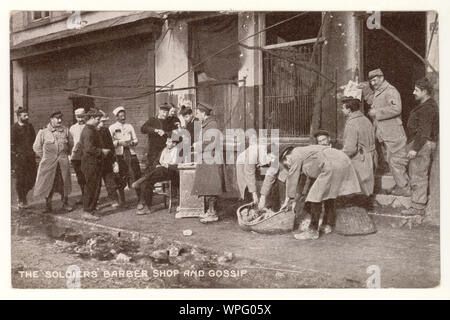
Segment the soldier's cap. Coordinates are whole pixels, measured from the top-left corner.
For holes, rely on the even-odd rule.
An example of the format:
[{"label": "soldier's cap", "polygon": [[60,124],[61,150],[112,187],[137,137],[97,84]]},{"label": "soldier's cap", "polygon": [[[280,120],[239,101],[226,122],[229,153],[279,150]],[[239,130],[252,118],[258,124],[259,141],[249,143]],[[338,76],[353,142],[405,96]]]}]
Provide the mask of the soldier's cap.
[{"label": "soldier's cap", "polygon": [[109,119],[109,118],[105,112],[101,110],[97,110],[100,111],[98,112],[102,114],[100,121],[108,121]]},{"label": "soldier's cap", "polygon": [[28,113],[28,110],[23,107],[22,108],[21,106],[16,109],[16,114],[18,115],[22,113]]},{"label": "soldier's cap", "polygon": [[288,146],[281,154],[279,158],[279,159],[281,163],[285,157],[289,154],[291,153],[294,148],[293,146]]},{"label": "soldier's cap", "polygon": [[61,117],[63,116],[62,112],[59,110],[58,110],[54,112],[50,115],[50,118]]},{"label": "soldier's cap", "polygon": [[123,111],[124,112],[125,112],[125,108],[123,106],[119,106],[113,110],[112,113],[115,114],[113,115],[117,117],[118,113]]},{"label": "soldier's cap", "polygon": [[368,79],[370,80],[377,76],[384,76],[384,75],[381,69],[378,68],[376,69],[369,71],[368,75]]},{"label": "soldier's cap", "polygon": [[171,105],[166,102],[166,103],[161,104],[159,108],[161,109],[159,110],[169,111],[172,107]]},{"label": "soldier's cap", "polygon": [[84,116],[85,114],[86,113],[84,108],[79,108],[77,109],[76,109],[74,113],[75,113],[75,116]]},{"label": "soldier's cap", "polygon": [[327,136],[329,137],[330,135],[328,131],[323,129],[319,129],[317,130],[313,133],[313,137],[316,138],[319,136]]},{"label": "soldier's cap", "polygon": [[433,87],[431,83],[428,78],[423,78],[416,80],[415,85],[415,86],[423,90],[427,90],[428,93],[432,93],[433,89]]},{"label": "soldier's cap", "polygon": [[102,117],[103,115],[99,110],[95,108],[91,108],[86,114],[87,117],[90,118]]},{"label": "soldier's cap", "polygon": [[361,102],[360,99],[352,97],[353,96],[344,96],[343,98],[342,96],[341,102],[344,103],[349,103],[354,101],[359,103]]},{"label": "soldier's cap", "polygon": [[202,102],[198,102],[197,105],[197,109],[203,112],[209,113],[213,110],[211,106],[209,104]]}]

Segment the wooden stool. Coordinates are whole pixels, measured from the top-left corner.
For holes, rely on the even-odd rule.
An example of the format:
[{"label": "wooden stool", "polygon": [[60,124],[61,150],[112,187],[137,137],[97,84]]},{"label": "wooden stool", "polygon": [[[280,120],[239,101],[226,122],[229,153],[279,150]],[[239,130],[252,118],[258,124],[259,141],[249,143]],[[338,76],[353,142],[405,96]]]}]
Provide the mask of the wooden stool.
[{"label": "wooden stool", "polygon": [[[172,195],[171,180],[164,180],[166,181],[161,181],[155,184],[153,191],[154,191],[154,194],[163,195],[164,197],[164,207],[167,208],[167,197],[168,199],[168,209],[169,213],[171,212],[172,204]],[[162,190],[158,190],[160,185],[162,188]]]}]

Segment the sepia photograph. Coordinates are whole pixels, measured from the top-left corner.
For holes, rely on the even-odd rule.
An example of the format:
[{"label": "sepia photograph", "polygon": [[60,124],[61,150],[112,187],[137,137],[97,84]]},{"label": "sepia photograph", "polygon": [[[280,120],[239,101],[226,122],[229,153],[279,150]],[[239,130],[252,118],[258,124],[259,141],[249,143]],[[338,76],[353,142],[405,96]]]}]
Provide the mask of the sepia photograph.
[{"label": "sepia photograph", "polygon": [[266,11],[112,11],[102,11],[43,11],[17,10],[9,12],[10,150],[10,210],[10,268],[12,289],[221,289],[436,288],[441,286],[439,88],[439,11]]}]

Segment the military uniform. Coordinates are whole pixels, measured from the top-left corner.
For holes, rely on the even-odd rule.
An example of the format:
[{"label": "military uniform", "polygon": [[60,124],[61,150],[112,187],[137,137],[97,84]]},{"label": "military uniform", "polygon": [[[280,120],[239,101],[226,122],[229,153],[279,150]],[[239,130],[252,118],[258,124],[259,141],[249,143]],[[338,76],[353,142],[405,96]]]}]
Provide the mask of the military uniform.
[{"label": "military uniform", "polygon": [[33,150],[41,159],[38,169],[36,182],[34,192],[34,197],[45,197],[51,199],[54,192],[58,192],[64,197],[68,197],[71,191],[71,183],[70,168],[68,156],[73,144],[73,140],[68,128],[63,126],[55,127],[48,123],[47,127],[41,129],[38,133],[35,141],[33,145]]},{"label": "military uniform", "polygon": [[102,152],[100,136],[96,128],[92,125],[86,124],[80,136],[79,146],[82,153],[81,160],[81,169],[86,179],[85,191],[83,195],[83,208],[85,212],[92,213],[95,209],[97,203],[98,189],[101,183],[102,171]]},{"label": "military uniform", "polygon": [[351,159],[353,167],[355,168],[360,184],[363,193],[368,196],[372,194],[374,189],[374,165],[376,161],[375,139],[373,126],[369,119],[364,116],[361,111],[355,111],[350,114],[345,125],[343,143],[344,145],[342,151]]},{"label": "military uniform", "polygon": [[406,172],[406,167],[408,163],[406,148],[406,144],[407,138],[402,123],[401,117],[402,109],[401,98],[397,89],[386,81],[384,81],[379,89],[371,91],[366,88],[364,96],[366,101],[370,104],[375,113],[374,120],[377,140],[385,146],[387,153],[387,161],[391,172],[398,187],[404,188],[409,186],[409,179]]},{"label": "military uniform", "polygon": [[16,189],[18,196],[19,203],[26,204],[27,202],[27,193],[33,188],[36,177],[36,163],[35,154],[33,150],[33,145],[36,136],[35,131],[32,125],[28,123],[22,125],[16,122],[11,129],[11,164],[15,171],[16,179]]},{"label": "military uniform", "polygon": [[407,150],[413,150],[417,152],[416,157],[409,162],[409,173],[411,181],[412,194],[411,198],[413,206],[417,209],[423,209],[428,201],[428,196],[429,172],[432,154],[436,147],[438,133],[439,123],[438,106],[434,100],[431,98],[413,109],[410,114],[407,125],[408,141]]}]

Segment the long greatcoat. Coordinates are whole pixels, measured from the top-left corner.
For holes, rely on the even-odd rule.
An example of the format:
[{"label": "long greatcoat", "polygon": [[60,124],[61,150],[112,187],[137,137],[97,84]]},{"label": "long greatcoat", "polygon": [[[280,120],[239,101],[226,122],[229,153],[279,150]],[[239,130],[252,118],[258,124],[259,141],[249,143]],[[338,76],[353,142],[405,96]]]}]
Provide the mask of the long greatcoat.
[{"label": "long greatcoat", "polygon": [[335,199],[339,196],[348,195],[361,192],[360,186],[356,172],[352,166],[351,161],[342,151],[327,146],[317,145],[311,145],[303,147],[297,147],[292,150],[292,164],[289,170],[286,180],[286,195],[290,198],[295,198],[300,175],[303,173],[308,177],[316,179],[309,191],[306,198],[306,202],[321,202],[328,199]]},{"label": "long greatcoat", "polygon": [[379,89],[372,91],[368,91],[364,92],[365,99],[375,112],[374,124],[376,131],[376,136],[380,143],[385,143],[388,150],[393,153],[397,152],[406,146],[406,135],[401,121],[402,107],[401,98],[397,89],[386,81],[384,81]]},{"label": "long greatcoat", "polygon": [[[223,152],[221,142],[214,137],[207,141],[205,135],[209,129],[214,129],[218,130],[217,122],[213,116],[210,116],[202,122],[202,128],[201,141],[197,141],[202,144],[202,163],[197,164],[195,174],[194,184],[192,190],[192,195],[205,196],[217,196],[223,194],[225,190],[224,170],[223,163]],[[209,149],[217,147],[218,152],[217,156],[219,163],[218,165],[217,162],[211,164],[205,163],[205,150],[206,146]],[[216,156],[216,152],[212,151],[211,154],[214,158]]]},{"label": "long greatcoat", "polygon": [[375,138],[373,126],[369,119],[364,116],[362,112],[358,110],[349,116],[346,122],[344,132],[344,146],[342,150],[351,160],[353,166],[358,176],[362,191],[366,195],[372,195],[374,188],[374,164],[376,164],[376,159]]},{"label": "long greatcoat", "polygon": [[48,124],[48,126],[38,131],[33,147],[34,152],[41,158],[38,169],[34,192],[34,197],[47,197],[50,193],[54,182],[58,164],[59,164],[64,185],[64,195],[67,196],[71,193],[71,187],[70,166],[68,157],[73,145],[73,140],[68,128],[63,126],[55,128]]},{"label": "long greatcoat", "polygon": [[[249,193],[257,192],[256,179],[257,169],[260,164],[260,157],[258,145],[252,145],[238,155],[236,162],[236,170],[238,189],[239,189],[241,198],[244,199],[246,189],[248,189]],[[263,195],[267,196],[269,193],[273,184],[274,184],[277,178],[277,174],[278,170],[275,170],[271,167],[266,173],[260,193]]]}]

